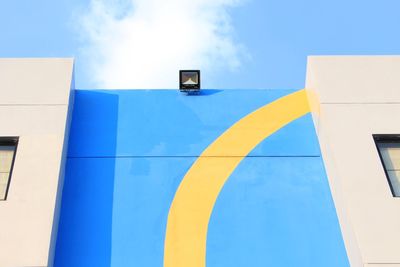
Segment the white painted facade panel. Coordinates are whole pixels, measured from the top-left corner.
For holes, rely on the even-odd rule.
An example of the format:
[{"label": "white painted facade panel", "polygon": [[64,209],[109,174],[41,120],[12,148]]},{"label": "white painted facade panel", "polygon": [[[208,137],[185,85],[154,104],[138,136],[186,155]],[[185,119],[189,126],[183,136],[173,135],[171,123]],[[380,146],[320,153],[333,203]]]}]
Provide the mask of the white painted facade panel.
[{"label": "white painted facade panel", "polygon": [[396,103],[400,102],[400,95],[399,91],[400,77],[399,73],[400,69],[400,56],[312,56],[308,58],[307,68],[306,87],[311,89],[316,90],[320,93],[320,103]]},{"label": "white painted facade panel", "polygon": [[400,240],[400,198],[393,197],[372,134],[400,134],[400,123],[396,122],[400,109],[400,77],[397,72],[400,67],[400,57],[385,57],[310,57],[307,73],[307,88],[313,98],[319,99],[320,105],[313,114],[321,147],[322,153],[344,237],[349,258],[352,266],[399,266],[400,258],[398,241]]},{"label": "white painted facade panel", "polygon": [[56,205],[58,192],[62,187],[63,169],[63,154],[66,147],[67,123],[69,111],[70,94],[73,83],[72,79],[73,63],[72,59],[0,59],[0,137],[14,136],[19,138],[17,150],[7,198],[5,201],[0,201],[0,228],[4,230],[0,234],[0,267],[37,266],[51,266],[52,249],[53,227],[57,226],[57,209]]},{"label": "white painted facade panel", "polygon": [[71,79],[73,75],[73,59],[67,58],[2,58],[0,61],[0,104],[17,105],[39,105],[43,104],[58,105],[68,105],[70,92],[66,90],[66,85],[71,83]]}]

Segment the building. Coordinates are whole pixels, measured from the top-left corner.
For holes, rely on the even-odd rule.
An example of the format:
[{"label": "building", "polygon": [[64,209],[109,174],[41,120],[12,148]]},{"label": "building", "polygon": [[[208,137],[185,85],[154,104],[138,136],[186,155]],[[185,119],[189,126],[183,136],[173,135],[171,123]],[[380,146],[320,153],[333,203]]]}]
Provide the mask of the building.
[{"label": "building", "polygon": [[75,90],[73,78],[73,59],[0,59],[0,223],[0,267],[43,267],[162,266],[167,267],[318,266],[393,267],[400,266],[400,253],[396,245],[400,237],[400,181],[397,167],[400,163],[400,126],[395,121],[400,109],[400,76],[396,73],[400,66],[400,57],[394,56],[309,56],[305,90],[203,90],[200,95],[188,96],[173,90]]}]

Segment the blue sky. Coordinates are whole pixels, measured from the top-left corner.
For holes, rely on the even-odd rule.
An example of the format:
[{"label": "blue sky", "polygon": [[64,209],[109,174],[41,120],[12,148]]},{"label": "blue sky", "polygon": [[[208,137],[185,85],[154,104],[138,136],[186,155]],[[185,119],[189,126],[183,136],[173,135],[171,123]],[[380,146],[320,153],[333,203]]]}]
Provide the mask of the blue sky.
[{"label": "blue sky", "polygon": [[[209,88],[267,88],[298,89],[304,86],[307,55],[400,54],[400,14],[400,2],[396,0],[373,1],[369,0],[302,1],[294,0],[198,0],[194,1],[174,0],[170,9],[165,0],[57,0],[15,0],[0,2],[0,57],[76,57],[76,88],[135,88],[144,87],[169,88],[176,78],[171,79],[171,73],[177,74],[178,67],[200,67],[203,72],[203,86]],[[182,14],[183,8],[189,8],[192,2],[199,11],[186,16]],[[173,61],[182,54],[186,57]],[[134,78],[136,73],[138,78],[143,77],[140,81]],[[152,77],[153,68],[156,78]],[[158,34],[164,35],[159,39]]]}]

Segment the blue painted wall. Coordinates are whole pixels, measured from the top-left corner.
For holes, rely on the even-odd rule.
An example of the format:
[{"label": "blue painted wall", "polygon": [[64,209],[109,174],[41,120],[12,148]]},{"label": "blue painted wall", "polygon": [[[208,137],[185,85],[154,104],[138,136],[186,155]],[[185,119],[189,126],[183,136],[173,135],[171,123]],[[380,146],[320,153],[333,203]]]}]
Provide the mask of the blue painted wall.
[{"label": "blue painted wall", "polygon": [[[208,90],[199,96],[186,96],[174,91],[151,90],[103,91],[89,91],[76,91],[58,237],[56,248],[55,267],[91,267],[162,266],[164,239],[168,211],[179,183],[195,160],[208,145],[238,120],[256,109],[294,91],[288,90]],[[218,198],[210,221],[207,243],[207,267],[272,266],[336,267],[349,265],[321,157],[310,114],[288,125],[261,143],[241,163],[229,179]]]}]

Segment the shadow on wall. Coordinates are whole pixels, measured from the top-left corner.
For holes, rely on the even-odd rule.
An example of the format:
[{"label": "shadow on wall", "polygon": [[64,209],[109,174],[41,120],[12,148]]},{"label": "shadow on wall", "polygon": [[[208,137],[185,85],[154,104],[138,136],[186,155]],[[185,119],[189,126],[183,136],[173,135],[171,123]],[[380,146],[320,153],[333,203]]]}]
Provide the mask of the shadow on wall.
[{"label": "shadow on wall", "polygon": [[[115,161],[117,138],[118,110],[119,99],[118,95],[99,91],[75,91],[75,99],[69,143],[67,164],[62,199],[60,219],[55,256],[54,267],[88,267],[92,266],[101,267],[110,266],[111,260],[111,240]],[[103,144],[102,150],[98,150],[97,144]]]}]

